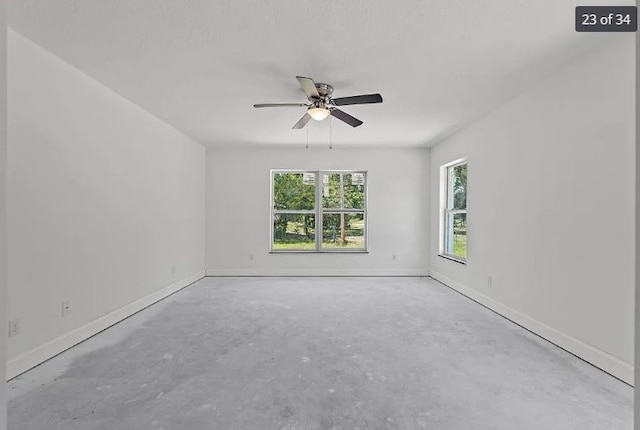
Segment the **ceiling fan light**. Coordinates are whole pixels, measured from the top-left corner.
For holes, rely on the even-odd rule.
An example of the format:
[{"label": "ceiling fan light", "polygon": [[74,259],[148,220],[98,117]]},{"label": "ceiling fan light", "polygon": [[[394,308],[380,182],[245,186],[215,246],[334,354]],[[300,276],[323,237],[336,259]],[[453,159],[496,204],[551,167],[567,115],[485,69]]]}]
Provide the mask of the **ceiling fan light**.
[{"label": "ceiling fan light", "polygon": [[315,107],[308,110],[309,115],[315,120],[319,121],[323,120],[328,117],[330,113],[329,109],[322,107]]}]

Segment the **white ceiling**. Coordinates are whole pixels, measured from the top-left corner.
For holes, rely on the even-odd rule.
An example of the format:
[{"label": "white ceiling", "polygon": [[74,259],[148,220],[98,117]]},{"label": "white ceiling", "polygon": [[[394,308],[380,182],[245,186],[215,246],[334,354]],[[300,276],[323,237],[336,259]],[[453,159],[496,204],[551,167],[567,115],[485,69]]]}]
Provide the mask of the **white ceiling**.
[{"label": "white ceiling", "polygon": [[[385,99],[382,105],[344,106],[344,110],[365,122],[355,129],[333,119],[332,136],[334,145],[429,145],[499,105],[610,37],[606,34],[574,32],[574,0],[404,0],[321,0],[14,0],[9,11],[10,27],[195,139],[208,145],[243,144],[299,144],[307,140],[307,132],[290,128],[304,114],[304,108],[253,109],[254,103],[307,101],[294,76],[301,75],[334,85],[334,97],[380,92]],[[308,134],[309,142],[328,142],[330,121],[312,122]],[[580,0],[579,5],[599,4],[634,5],[633,0]]]}]

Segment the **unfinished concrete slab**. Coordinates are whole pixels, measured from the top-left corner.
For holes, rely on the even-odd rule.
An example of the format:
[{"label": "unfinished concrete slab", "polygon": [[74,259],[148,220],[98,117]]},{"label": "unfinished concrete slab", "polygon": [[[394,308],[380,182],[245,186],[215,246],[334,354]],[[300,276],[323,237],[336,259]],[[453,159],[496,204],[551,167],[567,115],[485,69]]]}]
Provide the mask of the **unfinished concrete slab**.
[{"label": "unfinished concrete slab", "polygon": [[9,428],[13,430],[126,429],[183,430],[210,429],[359,429],[504,430],[632,429],[632,388],[429,278],[206,278],[9,382]]}]

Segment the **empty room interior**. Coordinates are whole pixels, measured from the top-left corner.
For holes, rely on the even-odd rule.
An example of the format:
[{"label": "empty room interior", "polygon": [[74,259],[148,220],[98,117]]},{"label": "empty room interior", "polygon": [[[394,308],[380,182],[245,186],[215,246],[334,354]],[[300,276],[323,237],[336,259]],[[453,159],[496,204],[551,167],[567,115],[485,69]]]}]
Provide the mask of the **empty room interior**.
[{"label": "empty room interior", "polygon": [[635,1],[512,1],[336,1],[21,0],[7,3],[4,77],[6,138],[2,146],[2,266],[0,359],[6,384],[0,392],[0,430],[137,429],[235,429],[630,430],[634,419],[636,209],[636,84],[637,32],[577,31],[576,6],[636,6]]}]

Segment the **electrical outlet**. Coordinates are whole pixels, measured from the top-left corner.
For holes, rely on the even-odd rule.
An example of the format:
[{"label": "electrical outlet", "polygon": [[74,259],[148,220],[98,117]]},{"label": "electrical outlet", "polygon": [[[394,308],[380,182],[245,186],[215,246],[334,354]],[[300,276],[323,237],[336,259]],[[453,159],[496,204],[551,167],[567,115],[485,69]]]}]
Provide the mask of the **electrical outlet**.
[{"label": "electrical outlet", "polygon": [[61,315],[64,317],[69,315],[70,314],[72,309],[70,300],[65,300],[67,301],[62,301],[61,311]]},{"label": "electrical outlet", "polygon": [[488,287],[492,287],[493,282],[492,277],[490,274],[487,279],[487,283]]},{"label": "electrical outlet", "polygon": [[20,332],[20,322],[19,318],[14,320],[10,320],[8,323],[8,336],[11,337],[18,335]]}]

